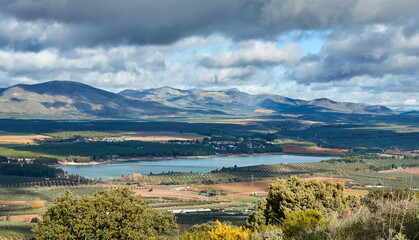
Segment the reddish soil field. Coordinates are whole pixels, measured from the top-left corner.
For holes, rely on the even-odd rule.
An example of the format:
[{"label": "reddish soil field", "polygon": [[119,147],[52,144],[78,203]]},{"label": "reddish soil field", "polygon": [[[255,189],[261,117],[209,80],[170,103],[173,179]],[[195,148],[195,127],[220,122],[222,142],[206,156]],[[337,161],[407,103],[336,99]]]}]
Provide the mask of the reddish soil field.
[{"label": "reddish soil field", "polygon": [[18,215],[10,216],[10,220],[13,221],[25,221],[27,222],[31,220],[31,219],[36,217],[37,218],[41,220],[42,220],[42,216],[37,214],[33,215]]}]

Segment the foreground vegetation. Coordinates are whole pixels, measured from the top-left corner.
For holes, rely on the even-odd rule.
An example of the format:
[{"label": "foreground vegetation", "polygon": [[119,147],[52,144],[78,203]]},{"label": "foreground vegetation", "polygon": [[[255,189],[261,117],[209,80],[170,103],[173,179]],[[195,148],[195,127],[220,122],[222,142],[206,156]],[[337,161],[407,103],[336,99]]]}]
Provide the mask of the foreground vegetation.
[{"label": "foreground vegetation", "polygon": [[[419,225],[419,194],[412,192],[408,189],[393,189],[393,191],[373,190],[365,197],[343,195],[345,187],[342,183],[325,183],[302,180],[296,177],[285,179],[280,179],[270,186],[268,196],[259,200],[258,204],[253,213],[247,219],[246,227],[237,226],[230,222],[224,222],[212,221],[191,227],[187,232],[176,235],[177,226],[173,216],[149,209],[144,199],[132,195],[131,191],[126,188],[102,191],[94,194],[90,193],[90,197],[74,197],[69,192],[62,194],[43,216],[43,220],[38,223],[30,223],[35,239],[89,238],[102,238],[109,235],[119,239],[148,239],[152,236],[156,239],[337,239],[418,239]],[[1,237],[27,239],[31,236],[28,232],[29,223],[20,223],[5,221],[0,221]]]},{"label": "foreground vegetation", "polygon": [[33,226],[32,230],[34,239],[132,239],[169,238],[173,233],[176,227],[173,215],[163,213],[147,208],[147,203],[139,197],[136,197],[126,188],[109,191],[101,191],[97,193],[92,197],[75,198],[68,192],[58,198],[55,205],[48,210],[43,216],[43,220]]},{"label": "foreground vegetation", "polygon": [[322,183],[314,181],[306,182],[294,177],[284,180],[280,180],[270,186],[268,197],[259,201],[256,211],[247,219],[247,229],[235,227],[228,223],[223,224],[210,222],[205,224],[195,226],[181,236],[180,239],[419,239],[419,195],[407,190],[396,190],[392,192],[372,191],[363,199],[355,196],[343,197],[344,185],[337,183]]}]

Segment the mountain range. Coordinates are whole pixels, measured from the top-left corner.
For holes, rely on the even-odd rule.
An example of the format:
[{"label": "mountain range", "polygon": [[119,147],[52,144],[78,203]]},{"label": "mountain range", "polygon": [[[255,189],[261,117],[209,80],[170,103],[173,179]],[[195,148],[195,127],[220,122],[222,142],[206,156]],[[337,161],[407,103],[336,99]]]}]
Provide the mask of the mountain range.
[{"label": "mountain range", "polygon": [[180,109],[169,107],[159,103],[151,101],[146,101],[127,98],[118,94],[95,88],[82,83],[65,81],[51,81],[45,83],[30,85],[21,84],[4,89],[0,89],[0,113],[4,116],[34,118],[60,118],[64,119],[83,118],[140,118],[159,116],[169,116],[179,114]]},{"label": "mountain range", "polygon": [[210,109],[222,111],[227,113],[248,112],[270,112],[285,113],[302,114],[324,112],[330,112],[354,114],[394,114],[395,112],[384,106],[332,101],[326,98],[317,99],[309,101],[294,99],[272,94],[262,94],[252,95],[238,90],[234,88],[220,91],[205,91],[197,89],[187,90],[181,90],[168,87],[161,87],[163,88],[140,90],[124,90],[118,94],[134,99],[139,99],[159,102],[167,106],[176,107],[180,107],[186,109]]},{"label": "mountain range", "polygon": [[192,113],[205,114],[243,115],[254,114],[311,114],[332,113],[355,114],[393,115],[398,114],[385,106],[343,102],[337,102],[324,98],[309,101],[294,99],[272,94],[261,94],[253,95],[234,89],[230,89],[219,91],[206,91],[197,89],[183,90],[167,87],[153,89],[137,90],[128,89],[118,93],[114,93],[89,86],[78,82],[64,81],[52,81],[33,85],[21,84],[2,89],[0,89],[0,116],[4,118],[10,117],[17,118],[48,118],[71,119],[106,118],[123,119],[129,119],[182,116],[187,116]]}]

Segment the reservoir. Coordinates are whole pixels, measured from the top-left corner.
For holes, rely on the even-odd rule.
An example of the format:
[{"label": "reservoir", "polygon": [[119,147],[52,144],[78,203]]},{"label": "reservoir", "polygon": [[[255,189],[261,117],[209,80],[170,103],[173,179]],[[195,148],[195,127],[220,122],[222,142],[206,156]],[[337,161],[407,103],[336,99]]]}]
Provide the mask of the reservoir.
[{"label": "reservoir", "polygon": [[60,166],[56,167],[62,169],[69,174],[77,174],[91,179],[98,178],[107,179],[111,177],[117,177],[134,173],[150,174],[151,173],[156,174],[169,171],[180,172],[195,172],[204,173],[209,172],[218,168],[235,166],[239,167],[259,165],[267,165],[285,163],[299,163],[318,162],[322,160],[330,159],[335,157],[302,156],[298,155],[250,155],[248,156],[233,156],[231,157],[225,156],[205,158],[176,158],[161,160],[147,160],[129,161],[92,165],[70,165]]}]

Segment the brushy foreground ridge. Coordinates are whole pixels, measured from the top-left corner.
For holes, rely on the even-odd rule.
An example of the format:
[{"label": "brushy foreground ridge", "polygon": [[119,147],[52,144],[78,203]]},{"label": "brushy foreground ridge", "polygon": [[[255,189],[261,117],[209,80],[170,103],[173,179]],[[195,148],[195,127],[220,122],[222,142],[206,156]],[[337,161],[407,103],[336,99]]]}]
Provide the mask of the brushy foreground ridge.
[{"label": "brushy foreground ridge", "polygon": [[419,239],[419,194],[407,189],[394,189],[390,192],[379,190],[370,191],[366,197],[343,196],[344,184],[340,183],[324,183],[316,181],[304,181],[294,176],[287,179],[279,179],[270,186],[268,196],[264,199],[260,200],[253,214],[249,216],[245,227],[235,226],[228,222],[210,222],[194,226],[182,234],[177,234],[177,225],[173,215],[165,214],[148,208],[146,202],[139,196],[135,196],[126,188],[100,191],[91,197],[76,198],[67,193],[58,198],[55,205],[48,210],[43,216],[43,220],[32,224],[33,238],[38,239],[146,239],[324,239]]}]

